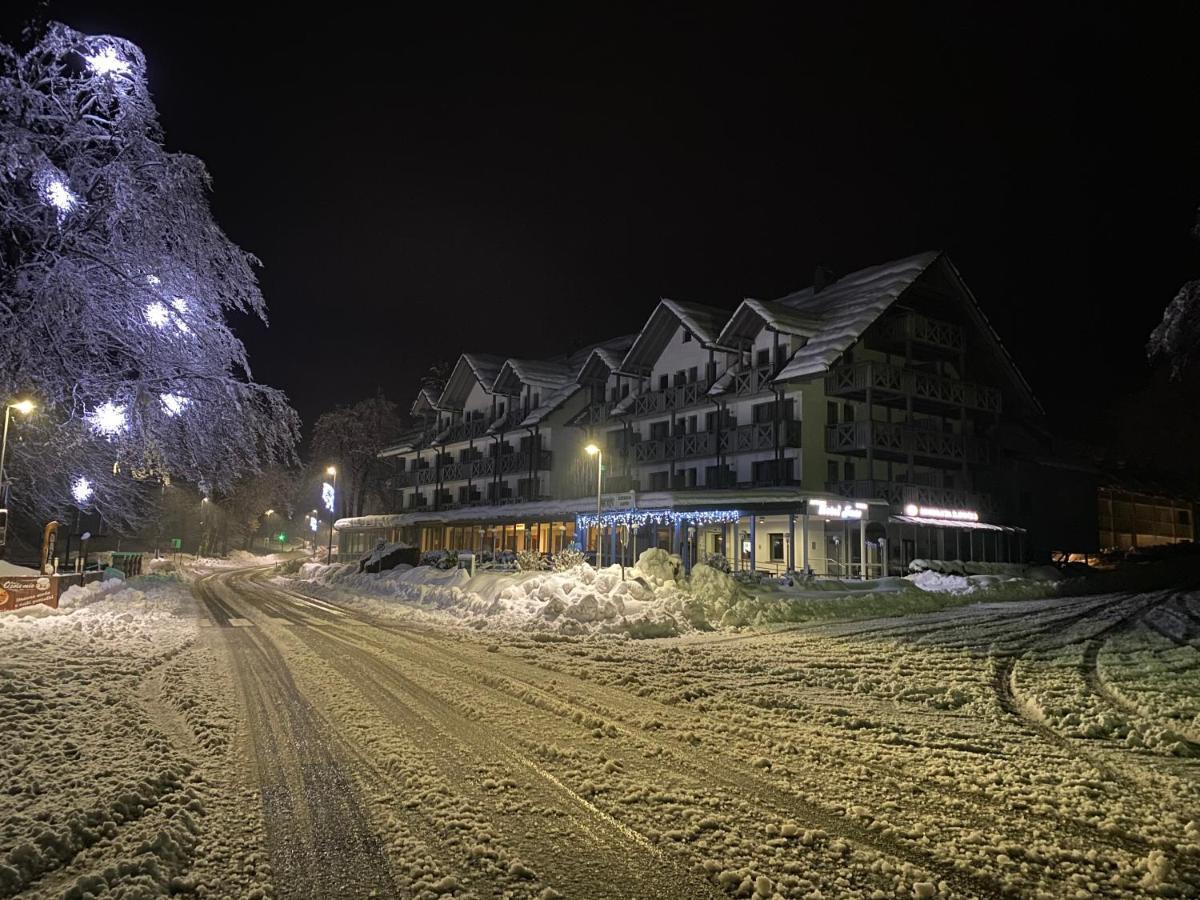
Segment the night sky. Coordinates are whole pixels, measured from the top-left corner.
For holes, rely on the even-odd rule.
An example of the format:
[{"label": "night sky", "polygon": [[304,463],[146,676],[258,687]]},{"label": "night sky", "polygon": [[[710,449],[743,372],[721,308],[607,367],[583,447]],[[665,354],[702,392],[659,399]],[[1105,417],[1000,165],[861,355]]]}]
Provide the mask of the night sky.
[{"label": "night sky", "polygon": [[[744,296],[770,298],[809,285],[817,263],[841,273],[930,248],[947,249],[1041,400],[1066,432],[1102,436],[1122,395],[1151,383],[1143,342],[1182,280],[1200,275],[1200,245],[1188,235],[1200,197],[1200,68],[1195,64],[1195,4],[1029,6],[963,3],[911,10],[840,3],[797,9],[725,4],[723,13],[669,5],[637,17],[568,3],[523,11],[507,4],[415,12],[402,3],[389,15],[332,2],[319,14],[188,4],[179,7],[53,2],[48,13],[82,31],[120,34],[143,46],[170,148],[198,154],[214,175],[214,211],[231,237],[260,257],[271,328],[242,323],[256,378],[285,388],[308,424],[324,409],[383,390],[406,406],[427,366],[465,350],[543,356],[639,328],[661,295],[732,308]],[[1193,416],[1178,385],[1156,393],[1167,415]]]}]

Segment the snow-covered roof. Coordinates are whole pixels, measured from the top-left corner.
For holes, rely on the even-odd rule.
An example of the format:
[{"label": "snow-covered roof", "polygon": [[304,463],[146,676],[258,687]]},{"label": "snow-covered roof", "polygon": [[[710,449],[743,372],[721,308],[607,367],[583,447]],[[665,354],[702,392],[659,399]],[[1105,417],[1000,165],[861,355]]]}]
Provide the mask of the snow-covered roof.
[{"label": "snow-covered roof", "polygon": [[550,414],[559,408],[582,389],[579,385],[573,382],[555,389],[547,395],[542,397],[542,401],[540,405],[529,413],[521,422],[519,427],[528,428],[539,424]]},{"label": "snow-covered roof", "polygon": [[410,415],[419,416],[428,412],[434,412],[438,411],[438,397],[430,387],[421,387],[417,396],[410,410]]},{"label": "snow-covered roof", "polygon": [[494,380],[493,391],[500,394],[513,395],[518,394],[523,386],[528,385],[539,388],[551,388],[556,389],[573,382],[575,372],[564,363],[539,360],[510,359],[505,360]]},{"label": "snow-covered roof", "polygon": [[940,527],[971,530],[979,530],[1005,532],[1013,533],[1026,531],[1025,529],[1014,526],[1001,526],[983,522],[904,515],[894,515],[889,517],[889,522],[921,526]]},{"label": "snow-covered roof", "polygon": [[766,327],[779,333],[810,338],[819,333],[823,326],[820,320],[798,312],[792,308],[777,302],[768,302],[748,298],[739,305],[722,330],[718,338],[718,344],[734,347],[740,341],[753,340],[762,328]]},{"label": "snow-covered roof", "polygon": [[581,383],[597,380],[606,380],[613,372],[620,372],[623,359],[636,339],[637,335],[626,335],[612,341],[593,347],[584,359],[576,374],[576,382]]},{"label": "snow-covered roof", "polygon": [[863,269],[845,276],[818,292],[811,287],[780,298],[774,305],[789,308],[802,317],[818,322],[820,326],[803,347],[799,348],[778,376],[778,380],[811,376],[824,373],[903,292],[941,255],[941,251],[929,251],[888,263]]},{"label": "snow-covered roof", "polygon": [[384,449],[377,454],[377,458],[387,458],[404,454],[412,451],[422,444],[422,438],[425,430],[421,428],[414,428],[405,432],[395,444]]},{"label": "snow-covered roof", "polygon": [[460,410],[475,384],[482,385],[485,390],[490,392],[498,374],[505,361],[503,356],[488,354],[464,353],[458,359],[438,400],[439,409]]},{"label": "snow-covered roof", "polygon": [[648,372],[680,325],[687,329],[703,346],[718,346],[717,338],[729,311],[714,307],[662,298],[622,361],[620,367],[621,371]]}]

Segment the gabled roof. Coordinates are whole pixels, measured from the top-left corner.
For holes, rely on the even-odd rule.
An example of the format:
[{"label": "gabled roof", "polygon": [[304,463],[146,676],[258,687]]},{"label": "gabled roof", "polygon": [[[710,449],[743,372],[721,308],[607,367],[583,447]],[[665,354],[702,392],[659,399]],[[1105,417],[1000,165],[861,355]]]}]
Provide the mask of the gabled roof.
[{"label": "gabled roof", "polygon": [[622,361],[620,370],[632,372],[647,372],[667,344],[677,328],[682,325],[705,347],[719,346],[718,336],[729,312],[718,308],[662,298],[654,310]]},{"label": "gabled roof", "polygon": [[582,389],[578,384],[571,382],[551,391],[549,395],[542,398],[542,403],[528,414],[521,422],[519,427],[527,428],[540,424],[546,417],[559,408]]},{"label": "gabled roof", "polygon": [[902,293],[941,255],[940,251],[930,251],[880,265],[863,269],[845,276],[817,293],[811,287],[779,299],[776,303],[803,317],[819,321],[820,329],[794,355],[778,376],[778,380],[817,375],[825,372]]},{"label": "gabled roof", "polygon": [[734,347],[739,341],[752,341],[764,327],[779,333],[809,338],[819,333],[823,323],[813,317],[802,314],[791,308],[780,303],[762,301],[748,298],[738,306],[718,337],[718,344]]},{"label": "gabled roof", "polygon": [[434,412],[438,411],[438,398],[430,387],[422,387],[419,392],[410,409],[410,414],[414,416],[419,416],[429,412]]},{"label": "gabled roof", "polygon": [[623,359],[636,339],[637,335],[627,335],[592,348],[579,367],[576,376],[576,383],[583,383],[587,381],[606,380],[613,372],[620,372]]},{"label": "gabled roof", "polygon": [[508,395],[516,395],[526,384],[534,387],[556,389],[568,384],[573,384],[574,372],[566,364],[539,360],[506,359],[493,382],[493,392]]},{"label": "gabled roof", "polygon": [[438,407],[443,409],[460,410],[475,385],[479,383],[486,391],[491,392],[493,384],[504,362],[504,357],[488,354],[464,353],[458,359],[438,400]]}]

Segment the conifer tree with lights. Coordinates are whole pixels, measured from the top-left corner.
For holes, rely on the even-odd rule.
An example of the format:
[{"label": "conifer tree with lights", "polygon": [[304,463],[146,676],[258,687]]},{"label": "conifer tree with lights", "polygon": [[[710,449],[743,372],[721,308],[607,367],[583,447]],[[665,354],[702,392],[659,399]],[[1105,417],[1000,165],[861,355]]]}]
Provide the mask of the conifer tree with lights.
[{"label": "conifer tree with lights", "polygon": [[117,524],[136,524],[164,479],[175,479],[219,490],[264,466],[293,459],[299,420],[281,391],[254,382],[245,350],[226,319],[233,312],[266,318],[266,307],[254,271],[257,260],[226,237],[208,208],[209,176],[199,158],[167,150],[147,84],[147,62],[138,46],[117,37],[87,35],[53,23],[19,46],[0,43],[0,370],[0,401],[29,396],[39,407],[21,421],[7,460],[15,507],[35,520],[62,514],[72,505],[95,509]]}]

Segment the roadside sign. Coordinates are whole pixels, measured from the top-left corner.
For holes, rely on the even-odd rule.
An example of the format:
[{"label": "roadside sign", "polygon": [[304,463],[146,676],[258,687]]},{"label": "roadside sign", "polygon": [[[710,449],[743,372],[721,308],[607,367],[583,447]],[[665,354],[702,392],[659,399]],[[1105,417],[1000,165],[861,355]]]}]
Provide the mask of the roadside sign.
[{"label": "roadside sign", "polygon": [[182,540],[179,538],[171,538],[171,546],[173,550],[182,550]]}]

